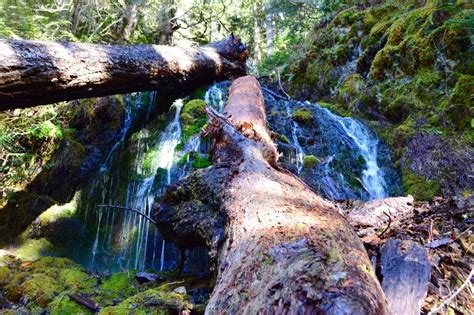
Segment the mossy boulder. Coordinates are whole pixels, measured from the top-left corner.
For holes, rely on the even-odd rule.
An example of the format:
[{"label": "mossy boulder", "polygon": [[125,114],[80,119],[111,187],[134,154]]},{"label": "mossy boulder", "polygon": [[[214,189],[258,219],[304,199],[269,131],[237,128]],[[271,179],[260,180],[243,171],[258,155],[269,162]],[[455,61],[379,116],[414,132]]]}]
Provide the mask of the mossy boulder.
[{"label": "mossy boulder", "polygon": [[0,245],[10,241],[23,231],[44,211],[54,204],[54,200],[46,196],[24,191],[20,191],[12,194],[8,200],[7,204],[0,210]]},{"label": "mossy boulder", "polygon": [[83,315],[94,314],[90,310],[81,305],[76,302],[71,300],[66,294],[61,294],[55,298],[48,306],[51,315]]},{"label": "mossy boulder", "polygon": [[129,296],[137,291],[134,285],[135,283],[134,272],[120,272],[113,274],[101,284],[99,288],[104,295],[113,298],[121,298]]},{"label": "mossy boulder", "polygon": [[320,162],[320,160],[316,157],[313,155],[308,155],[306,156],[305,156],[303,161],[303,165],[305,169],[311,168],[319,164]]},{"label": "mossy boulder", "polygon": [[90,289],[96,286],[97,280],[85,272],[77,268],[69,268],[60,271],[58,279],[60,283],[71,289],[77,290]]},{"label": "mossy boulder", "polygon": [[168,292],[159,288],[157,289],[150,289],[135,295],[114,306],[107,307],[101,310],[99,314],[103,315],[122,314],[129,314],[132,312],[135,314],[148,314],[151,312],[158,314],[172,314],[179,313],[184,310],[191,310],[193,307],[188,298],[184,295],[173,292]]},{"label": "mossy boulder", "polygon": [[306,124],[310,123],[312,120],[313,119],[311,111],[306,109],[297,109],[292,112],[292,119],[299,123]]}]

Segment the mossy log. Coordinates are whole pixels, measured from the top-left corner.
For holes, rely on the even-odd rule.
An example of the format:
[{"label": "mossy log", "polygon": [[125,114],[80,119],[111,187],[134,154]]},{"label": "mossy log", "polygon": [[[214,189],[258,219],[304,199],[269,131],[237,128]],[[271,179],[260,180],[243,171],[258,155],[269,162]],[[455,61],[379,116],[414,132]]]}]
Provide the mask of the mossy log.
[{"label": "mossy log", "polygon": [[196,48],[185,48],[151,45],[121,46],[115,45],[103,45],[63,42],[30,41],[26,40],[0,40],[0,110],[4,110],[78,99],[151,90],[172,94],[185,93],[191,89],[215,81],[242,75],[246,72],[245,63],[248,53],[244,44],[237,38],[232,36],[225,40]]},{"label": "mossy log", "polygon": [[[333,204],[317,195],[296,177],[275,163],[274,145],[270,140],[263,109],[264,103],[258,82],[249,76],[235,80],[230,90],[230,97],[224,111],[233,116],[229,118],[208,108],[209,125],[202,134],[213,139],[212,151],[213,167],[199,170],[169,189],[161,201],[156,215],[159,227],[165,237],[184,247],[206,245],[211,248],[217,263],[217,280],[205,313],[213,314],[388,314],[385,298],[362,243],[348,222]],[[238,102],[241,108],[236,111],[234,102]]]}]

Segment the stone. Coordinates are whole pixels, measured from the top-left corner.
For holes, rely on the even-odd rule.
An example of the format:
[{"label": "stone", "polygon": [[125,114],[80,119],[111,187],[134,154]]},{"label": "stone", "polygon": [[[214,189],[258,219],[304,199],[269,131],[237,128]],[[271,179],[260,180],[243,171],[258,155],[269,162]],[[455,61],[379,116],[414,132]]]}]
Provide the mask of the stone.
[{"label": "stone", "polygon": [[183,286],[181,286],[176,288],[172,291],[175,293],[185,295],[187,294],[187,291],[185,287]]}]

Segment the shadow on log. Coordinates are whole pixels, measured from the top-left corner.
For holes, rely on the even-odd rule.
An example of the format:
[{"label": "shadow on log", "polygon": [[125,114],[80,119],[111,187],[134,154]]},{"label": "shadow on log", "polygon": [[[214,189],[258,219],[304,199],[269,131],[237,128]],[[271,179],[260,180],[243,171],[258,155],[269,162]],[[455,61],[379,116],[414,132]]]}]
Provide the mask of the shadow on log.
[{"label": "shadow on log", "polygon": [[316,195],[296,177],[276,165],[276,151],[267,129],[262,94],[258,83],[254,77],[247,76],[234,81],[230,90],[229,100],[224,110],[230,119],[208,108],[209,123],[202,135],[213,138],[212,155],[213,167],[197,171],[169,189],[160,202],[156,217],[156,221],[163,235],[183,247],[201,245],[209,246],[216,263],[217,280],[206,310],[209,314],[388,314],[387,304],[364,247],[351,226],[332,203]]},{"label": "shadow on log", "polygon": [[0,110],[4,110],[78,99],[152,90],[174,95],[188,92],[194,88],[220,80],[237,77],[246,73],[245,62],[249,53],[241,40],[232,36],[225,40],[196,48],[182,48],[165,46],[149,45],[124,46],[75,43],[19,40],[0,40]]}]

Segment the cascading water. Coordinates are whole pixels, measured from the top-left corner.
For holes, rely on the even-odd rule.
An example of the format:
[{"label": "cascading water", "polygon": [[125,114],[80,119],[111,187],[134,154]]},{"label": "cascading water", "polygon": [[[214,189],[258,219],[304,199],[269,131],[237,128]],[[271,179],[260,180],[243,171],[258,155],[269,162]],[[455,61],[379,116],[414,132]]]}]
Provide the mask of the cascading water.
[{"label": "cascading water", "polygon": [[[282,162],[286,167],[302,177],[311,187],[321,194],[332,200],[354,199],[374,199],[383,198],[389,195],[385,177],[389,173],[396,178],[388,153],[378,154],[380,145],[376,137],[361,123],[354,119],[339,116],[317,104],[286,100],[264,90],[268,121],[273,131],[287,139],[286,143],[279,141],[279,151],[283,153]],[[206,100],[214,101],[215,108],[221,108],[226,101],[218,102],[222,95],[227,95],[227,89],[230,83],[219,83],[208,90],[206,94]],[[313,120],[311,124],[300,124],[291,119],[293,111],[298,109],[304,109],[311,113]],[[308,168],[304,164],[304,158],[309,155],[314,155],[319,160],[319,164]],[[383,168],[379,166],[379,159],[385,164]],[[396,195],[398,187],[391,187]]]},{"label": "cascading water", "polygon": [[[296,166],[297,174],[301,173],[303,169],[303,163],[305,154],[303,149],[298,140],[298,130],[299,126],[296,122],[292,120],[291,123],[291,136],[292,144],[295,146],[296,150],[295,158],[294,162]],[[285,106],[286,112],[288,117],[292,117],[292,110],[288,101],[287,103],[286,101]]]},{"label": "cascading water", "polygon": [[[176,100],[170,110],[173,114],[172,118],[162,132],[156,127],[160,121],[150,123],[151,127],[146,127],[133,134],[127,142],[127,146],[121,150],[117,148],[111,153],[106,166],[102,169],[101,173],[90,187],[88,197],[85,201],[86,215],[90,217],[89,224],[94,226],[94,236],[90,248],[91,257],[87,264],[92,269],[117,269],[132,268],[140,270],[151,268],[162,271],[171,269],[177,265],[178,249],[174,244],[165,242],[155,227],[151,225],[149,220],[134,212],[118,210],[110,207],[99,207],[99,205],[120,205],[136,210],[150,218],[153,214],[153,205],[156,198],[163,193],[172,182],[186,175],[192,168],[187,165],[177,166],[179,154],[183,155],[192,151],[199,151],[200,141],[199,136],[194,136],[185,143],[180,153],[176,153],[176,149],[181,140],[181,129],[180,116],[183,100]],[[198,250],[194,250],[189,254],[196,261],[205,263],[206,257]]]},{"label": "cascading water", "polygon": [[[177,100],[171,108],[172,115],[166,126],[164,119],[152,122],[126,138],[134,117],[134,110],[128,109],[120,139],[111,151],[98,177],[89,187],[84,207],[91,231],[88,266],[93,269],[116,269],[133,268],[142,270],[149,268],[162,271],[171,269],[177,265],[178,249],[174,244],[165,242],[155,227],[147,220],[135,213],[97,205],[120,205],[137,210],[148,216],[152,216],[155,199],[173,182],[186,176],[194,168],[193,161],[209,150],[207,141],[202,141],[198,134],[192,135],[181,145],[182,135],[180,117],[183,100]],[[379,162],[385,163],[385,155],[380,155],[380,145],[374,135],[358,121],[338,116],[316,104],[279,99],[264,92],[267,109],[267,118],[273,131],[287,138],[287,143],[278,142],[279,150],[283,153],[282,162],[287,168],[300,175],[315,191],[333,200],[382,198],[388,195],[384,177],[386,173]],[[227,97],[227,92],[230,82],[220,82],[209,88],[204,98],[207,103],[222,112]],[[311,124],[296,123],[290,116],[296,108],[311,111],[313,119]],[[141,108],[144,97],[134,97],[126,99],[131,108]],[[319,160],[319,164],[309,167],[303,163],[307,155],[314,155]],[[206,260],[208,256],[198,252],[190,252],[191,261]]]},{"label": "cascading water", "polygon": [[363,170],[362,181],[364,187],[368,192],[370,196],[370,199],[381,199],[387,197],[386,186],[384,175],[377,162],[377,154],[378,140],[370,134],[366,127],[356,120],[346,117],[341,117],[334,114],[327,109],[322,109],[335,121],[337,121],[342,127],[344,131],[353,141],[357,147],[366,164],[366,168]]}]

